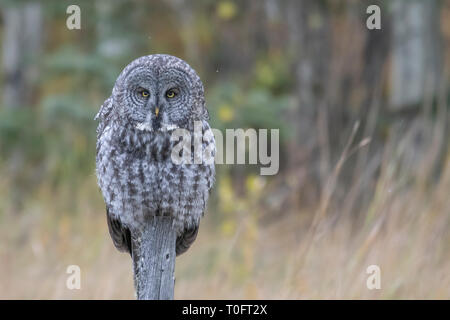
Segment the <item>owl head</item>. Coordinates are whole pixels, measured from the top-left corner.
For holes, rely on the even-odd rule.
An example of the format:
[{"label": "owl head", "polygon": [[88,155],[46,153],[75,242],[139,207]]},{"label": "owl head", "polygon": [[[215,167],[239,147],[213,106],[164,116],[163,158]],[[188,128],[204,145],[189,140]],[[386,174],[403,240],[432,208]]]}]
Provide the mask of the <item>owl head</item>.
[{"label": "owl head", "polygon": [[178,128],[184,128],[189,129],[193,121],[207,119],[207,112],[205,106],[204,91],[202,82],[197,74],[185,61],[173,56],[162,54],[155,54],[141,57],[131,62],[121,73],[116,82],[112,93],[113,105],[117,108],[116,113],[120,121],[144,131],[163,131]]}]

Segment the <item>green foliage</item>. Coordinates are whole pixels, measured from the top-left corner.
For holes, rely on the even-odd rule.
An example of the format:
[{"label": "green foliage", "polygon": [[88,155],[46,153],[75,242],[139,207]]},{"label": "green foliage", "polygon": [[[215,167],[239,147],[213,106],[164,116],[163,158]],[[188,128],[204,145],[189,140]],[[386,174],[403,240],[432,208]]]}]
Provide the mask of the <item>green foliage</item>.
[{"label": "green foliage", "polygon": [[6,161],[15,149],[21,149],[26,151],[27,155],[30,160],[42,158],[43,156],[41,152],[44,141],[44,137],[36,129],[39,124],[36,114],[32,113],[27,109],[0,109],[0,157],[0,161]]},{"label": "green foliage", "polygon": [[[95,124],[92,111],[82,107],[82,103],[77,97],[53,96],[44,100],[40,109],[0,109],[0,147],[2,151],[0,155],[0,162],[4,163],[15,160],[12,156],[19,152],[24,162],[23,174],[29,169],[43,170],[42,174],[46,180],[58,184],[76,180],[81,181],[89,174],[93,173],[95,154]],[[24,177],[25,183],[27,183],[27,177]]]},{"label": "green foliage", "polygon": [[269,91],[257,87],[248,89],[243,88],[234,82],[223,82],[214,87],[208,95],[207,100],[212,126],[220,130],[224,130],[228,128],[280,129],[280,136],[285,138],[285,133],[288,129],[286,122],[282,118],[283,111],[290,107],[289,97],[285,95],[279,96],[274,95]]},{"label": "green foliage", "polygon": [[[49,90],[54,91],[56,86],[58,91],[57,94],[64,90],[72,95],[76,95],[84,97],[88,95],[95,96],[104,96],[111,92],[111,89],[120,71],[120,67],[112,63],[95,52],[87,53],[82,51],[78,48],[69,45],[65,45],[47,56],[44,61],[44,67],[47,71],[43,76],[42,80],[47,86],[51,86]],[[61,80],[67,81],[67,84],[61,83]],[[80,88],[85,89],[80,92]],[[98,100],[97,103],[102,103]]]}]

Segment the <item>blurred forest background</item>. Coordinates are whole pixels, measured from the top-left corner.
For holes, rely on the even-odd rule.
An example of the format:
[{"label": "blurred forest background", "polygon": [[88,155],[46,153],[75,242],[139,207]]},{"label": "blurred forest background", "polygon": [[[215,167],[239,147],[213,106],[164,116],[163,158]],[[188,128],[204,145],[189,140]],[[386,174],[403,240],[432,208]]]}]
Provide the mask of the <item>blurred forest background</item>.
[{"label": "blurred forest background", "polygon": [[[259,166],[217,165],[217,181],[196,242],[188,252],[177,259],[175,297],[194,299],[258,298],[275,299],[344,298],[450,298],[450,170],[449,135],[450,1],[428,0],[356,1],[236,0],[74,1],[0,1],[1,70],[0,109],[0,298],[134,299],[130,256],[116,252],[107,230],[104,204],[95,178],[95,115],[103,101],[109,96],[115,80],[124,66],[137,57],[154,53],[167,53],[181,57],[197,70],[204,83],[213,128],[280,128],[280,172],[274,176],[259,176]],[[66,8],[73,3],[81,7],[81,30],[66,29]],[[81,267],[81,290],[66,289],[66,266],[74,264]],[[366,268],[373,263],[381,267],[381,290],[366,289]],[[381,30],[366,29],[367,9],[372,3],[381,6]]]}]

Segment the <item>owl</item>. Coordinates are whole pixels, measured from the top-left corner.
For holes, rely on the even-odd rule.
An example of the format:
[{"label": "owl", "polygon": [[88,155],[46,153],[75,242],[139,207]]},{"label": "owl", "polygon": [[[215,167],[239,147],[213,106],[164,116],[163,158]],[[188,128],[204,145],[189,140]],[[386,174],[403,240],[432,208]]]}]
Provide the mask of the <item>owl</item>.
[{"label": "owl", "polygon": [[[111,95],[102,105],[95,119],[99,121],[97,129],[96,162],[96,175],[106,206],[107,223],[112,240],[118,250],[132,253],[132,237],[154,216],[168,216],[173,218],[173,226],[176,231],[176,254],[180,255],[188,249],[196,238],[201,217],[203,216],[215,175],[214,163],[196,163],[192,161],[174,162],[172,154],[178,140],[172,138],[175,130],[182,129],[194,134],[195,123],[200,124],[202,133],[209,131],[208,114],[205,104],[203,85],[198,75],[185,61],[173,56],[161,54],[155,54],[141,57],[131,62],[121,73],[116,81]],[[201,149],[215,149],[214,137],[210,136],[201,140]]]}]

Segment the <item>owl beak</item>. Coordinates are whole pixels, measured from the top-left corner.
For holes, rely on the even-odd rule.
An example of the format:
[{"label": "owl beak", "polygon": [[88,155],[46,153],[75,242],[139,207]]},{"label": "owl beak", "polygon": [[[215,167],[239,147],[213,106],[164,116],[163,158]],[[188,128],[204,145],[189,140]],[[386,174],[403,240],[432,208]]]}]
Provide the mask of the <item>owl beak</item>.
[{"label": "owl beak", "polygon": [[157,106],[155,109],[155,115],[157,118],[159,113],[159,109]]}]

